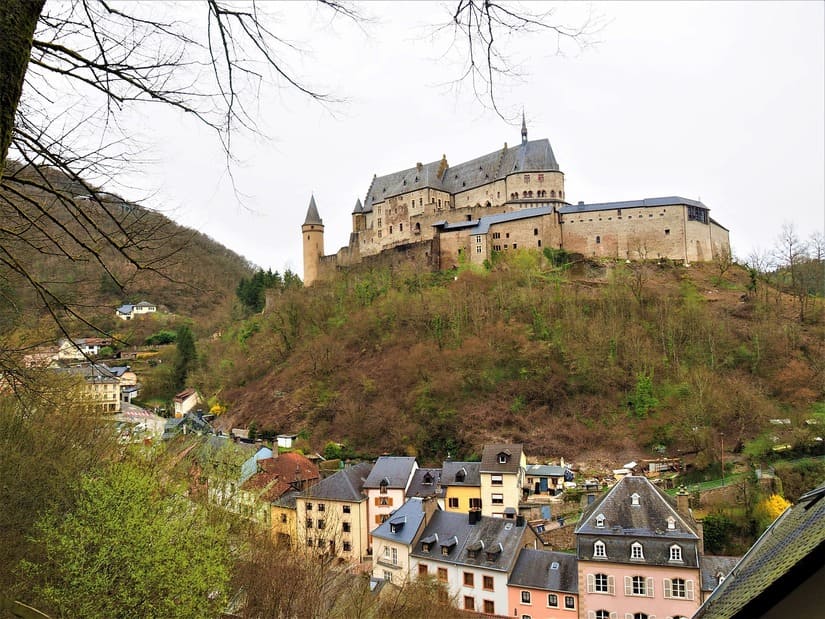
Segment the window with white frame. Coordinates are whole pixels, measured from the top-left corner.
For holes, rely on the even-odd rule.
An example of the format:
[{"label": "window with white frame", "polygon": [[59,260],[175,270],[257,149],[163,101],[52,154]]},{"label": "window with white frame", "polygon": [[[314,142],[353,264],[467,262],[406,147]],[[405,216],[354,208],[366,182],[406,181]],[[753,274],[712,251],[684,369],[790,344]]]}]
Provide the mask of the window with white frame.
[{"label": "window with white frame", "polygon": [[575,598],[572,596],[567,595],[569,596],[565,596],[565,609],[574,609],[575,607]]},{"label": "window with white frame", "polygon": [[617,613],[602,609],[600,610],[592,611],[588,611],[588,619],[616,619]]},{"label": "window with white frame", "polygon": [[603,528],[605,523],[605,518],[603,514],[599,514],[596,518],[596,527],[599,528]]},{"label": "window with white frame", "polygon": [[635,613],[632,615],[628,615],[628,619],[649,619],[649,617],[646,613],[638,612],[639,613]]},{"label": "window with white frame", "polygon": [[605,544],[601,540],[597,540],[594,544],[593,553],[593,558],[607,558]]},{"label": "window with white frame", "polygon": [[670,531],[675,529],[675,518],[671,517],[668,517],[667,522],[667,527]]},{"label": "window with white frame", "polygon": [[524,604],[531,604],[531,592],[529,591],[521,591],[521,603]]},{"label": "window with white frame", "polygon": [[678,578],[672,579],[664,579],[664,597],[670,599],[677,599],[694,600],[694,581]]},{"label": "window with white frame", "polygon": [[642,544],[638,542],[634,542],[631,547],[630,559],[635,560],[644,560],[643,548]]},{"label": "window with white frame", "polygon": [[679,545],[673,544],[675,545],[670,546],[670,554],[669,559],[670,561],[679,562],[683,561],[682,554],[682,549]]},{"label": "window with white frame", "polygon": [[636,576],[625,576],[625,595],[630,596],[637,596],[654,597],[654,590],[653,579],[638,575]]},{"label": "window with white frame", "polygon": [[631,496],[631,505],[635,506],[640,505],[640,495],[637,493],[633,493]]},{"label": "window with white frame", "polygon": [[495,486],[499,486],[503,485],[503,476],[494,474],[495,475],[491,475],[491,485]]},{"label": "window with white frame", "polygon": [[501,505],[504,503],[504,499],[503,494],[492,494],[491,497],[491,501],[493,505]]},{"label": "window with white frame", "polygon": [[558,596],[555,594],[550,593],[552,594],[548,594],[548,606],[553,608],[558,607]]},{"label": "window with white frame", "polygon": [[601,573],[587,575],[587,587],[588,593],[601,593],[613,595],[615,592],[614,576]]}]

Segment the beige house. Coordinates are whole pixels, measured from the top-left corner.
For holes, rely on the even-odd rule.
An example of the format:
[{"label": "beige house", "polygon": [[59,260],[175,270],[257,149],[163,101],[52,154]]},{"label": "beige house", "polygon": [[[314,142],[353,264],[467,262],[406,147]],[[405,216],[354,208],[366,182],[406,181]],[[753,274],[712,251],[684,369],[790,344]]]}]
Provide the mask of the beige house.
[{"label": "beige house", "polygon": [[98,412],[117,413],[121,412],[121,390],[119,377],[109,368],[103,364],[87,363],[57,370],[65,375],[77,378],[81,382],[82,388],[80,392],[81,403],[86,404]]},{"label": "beige house", "polygon": [[665,197],[622,202],[569,203],[565,194],[564,177],[548,139],[528,140],[526,125],[523,121],[520,144],[503,148],[452,166],[445,155],[438,160],[381,176],[374,176],[363,203],[358,198],[352,213],[352,228],[349,244],[331,255],[324,255],[324,226],[313,195],[302,230],[305,286],[330,276],[338,269],[367,261],[382,262],[412,261],[427,269],[448,269],[462,262],[481,264],[496,253],[524,249],[562,249],[590,257],[638,260],[665,258],[687,262],[711,260],[722,252],[730,252],[729,231],[709,216],[709,208],[700,202],[680,197]]},{"label": "beige house", "polygon": [[136,304],[125,304],[115,309],[117,317],[123,320],[131,320],[138,316],[156,312],[158,307],[155,304],[144,301],[142,301]]},{"label": "beige house", "polygon": [[373,465],[365,462],[341,470],[321,481],[296,497],[296,543],[309,551],[323,553],[354,563],[369,560],[368,549],[367,495],[364,485]]},{"label": "beige house", "polygon": [[410,553],[412,544],[419,536],[438,507],[436,497],[421,498],[413,497],[393,512],[385,522],[373,530],[372,576],[397,585],[403,585],[410,576]]},{"label": "beige house", "polygon": [[406,493],[415,472],[419,468],[414,457],[381,456],[375,463],[364,485],[368,498],[368,518],[370,531],[385,521],[392,512],[404,504],[406,500]]},{"label": "beige house", "polygon": [[71,360],[82,361],[89,357],[94,357],[100,354],[101,349],[111,344],[111,340],[107,338],[88,337],[84,338],[68,339],[64,338],[59,341],[58,345],[57,358],[62,361]]},{"label": "beige house", "polygon": [[479,469],[482,501],[481,514],[485,516],[492,516],[502,518],[515,518],[518,513],[518,509],[524,483],[526,466],[526,457],[521,444],[490,444],[483,447],[481,464]]},{"label": "beige house", "polygon": [[199,396],[194,388],[187,388],[175,395],[173,399],[174,415],[177,418],[183,417],[187,413],[194,409],[200,402]]}]

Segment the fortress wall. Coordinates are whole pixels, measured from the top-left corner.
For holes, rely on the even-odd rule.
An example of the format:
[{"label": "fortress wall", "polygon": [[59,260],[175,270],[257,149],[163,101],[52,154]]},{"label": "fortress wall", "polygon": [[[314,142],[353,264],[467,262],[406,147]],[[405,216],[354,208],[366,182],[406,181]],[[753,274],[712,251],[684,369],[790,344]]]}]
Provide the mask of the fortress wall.
[{"label": "fortress wall", "polygon": [[[544,172],[520,172],[508,175],[506,178],[506,188],[502,191],[502,195],[509,199],[510,193],[518,193],[520,198],[525,191],[533,191],[533,197],[537,199],[539,190],[545,190],[548,194],[544,197],[551,200],[551,191],[555,191],[555,199],[562,199],[564,190],[564,174],[559,171],[546,171]],[[541,176],[544,180],[539,180]]]},{"label": "fortress wall", "polygon": [[721,226],[711,221],[710,226],[710,231],[711,247],[713,251],[713,257],[716,258],[719,250],[724,249],[730,254],[730,246],[729,231]]},{"label": "fortress wall", "polygon": [[[499,206],[508,200],[509,195],[506,188],[506,182],[503,180],[497,180],[487,184],[460,192],[455,195],[455,209],[463,209],[469,207],[474,207],[477,203],[484,207],[488,201],[494,206]],[[450,172],[448,169],[447,173],[449,176]]]},{"label": "fortress wall", "polygon": [[[565,250],[589,257],[601,257],[625,259],[654,259],[664,257],[683,261],[686,257],[685,243],[686,235],[685,208],[680,206],[616,209],[565,214],[562,218],[561,239]],[[702,227],[708,235],[707,226],[696,222],[690,222]]]}]

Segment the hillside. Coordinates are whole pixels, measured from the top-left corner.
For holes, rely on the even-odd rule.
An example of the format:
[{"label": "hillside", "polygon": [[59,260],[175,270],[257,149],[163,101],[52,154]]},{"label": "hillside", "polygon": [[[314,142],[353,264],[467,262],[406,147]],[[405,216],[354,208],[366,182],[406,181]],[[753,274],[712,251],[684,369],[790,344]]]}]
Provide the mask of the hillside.
[{"label": "hillside", "polygon": [[146,318],[126,325],[114,316],[114,309],[124,303],[155,302],[169,323],[191,318],[197,331],[208,335],[230,319],[237,281],[253,272],[248,261],[199,232],[178,225],[162,213],[124,202],[117,196],[100,191],[79,180],[72,180],[49,168],[34,169],[10,162],[3,180],[3,202],[0,213],[9,225],[0,231],[4,249],[8,251],[0,265],[0,291],[4,300],[0,314],[0,333],[19,341],[43,340],[60,335],[46,307],[50,306],[76,336],[91,335],[88,323],[104,330],[118,330],[126,337],[133,331],[137,342],[154,328]]},{"label": "hillside", "polygon": [[253,423],[266,432],[303,432],[312,448],[321,449],[328,440],[342,441],[364,455],[385,452],[417,454],[424,462],[478,453],[484,441],[506,440],[526,443],[528,453],[552,457],[631,458],[657,451],[673,455],[690,454],[700,466],[714,460],[722,431],[726,446],[740,446],[767,431],[770,418],[791,418],[793,424],[781,440],[807,442],[812,429],[804,423],[825,395],[825,334],[822,299],[816,299],[805,323],[800,325],[793,300],[761,281],[749,292],[748,272],[736,266],[721,275],[716,265],[637,264],[581,262],[570,268],[553,266],[546,256],[521,251],[499,260],[490,271],[430,275],[402,269],[343,273],[336,281],[274,296],[264,314],[235,325],[209,348],[210,364],[196,377],[206,395],[229,408],[217,421],[223,429]]}]

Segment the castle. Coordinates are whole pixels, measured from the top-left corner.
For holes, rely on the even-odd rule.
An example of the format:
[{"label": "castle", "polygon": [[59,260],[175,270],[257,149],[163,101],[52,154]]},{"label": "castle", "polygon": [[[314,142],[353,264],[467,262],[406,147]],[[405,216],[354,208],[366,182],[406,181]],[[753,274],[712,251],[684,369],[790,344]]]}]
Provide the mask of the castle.
[{"label": "castle", "polygon": [[461,263],[482,264],[495,252],[547,248],[562,249],[588,257],[639,260],[664,258],[686,262],[709,261],[721,253],[730,254],[729,231],[709,216],[709,209],[701,202],[680,197],[666,197],[619,202],[570,204],[565,198],[564,179],[548,139],[529,141],[523,118],[520,143],[451,167],[445,155],[439,160],[372,179],[364,202],[357,200],[352,215],[352,230],[348,245],[332,255],[324,255],[324,227],[313,195],[302,227],[305,286],[330,277],[336,270],[361,263],[396,263],[410,260],[427,269],[449,269]]}]

